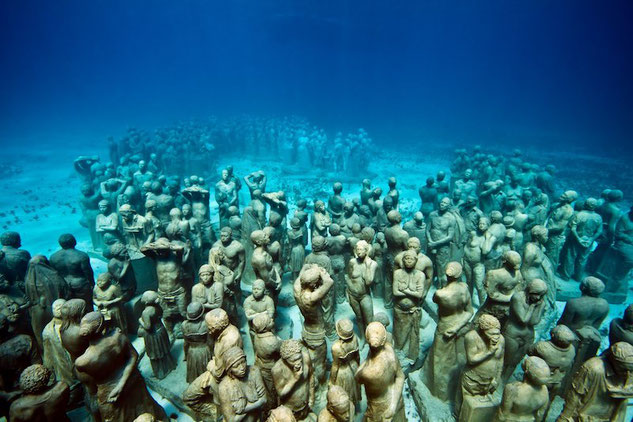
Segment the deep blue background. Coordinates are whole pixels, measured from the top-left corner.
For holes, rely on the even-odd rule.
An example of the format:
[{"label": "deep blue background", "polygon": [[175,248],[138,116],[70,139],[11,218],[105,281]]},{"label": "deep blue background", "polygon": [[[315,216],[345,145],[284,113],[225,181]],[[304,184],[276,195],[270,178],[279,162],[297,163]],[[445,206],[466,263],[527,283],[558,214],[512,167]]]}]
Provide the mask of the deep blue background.
[{"label": "deep blue background", "polygon": [[[633,133],[633,2],[582,0],[554,1],[303,1],[299,0],[151,1],[43,1],[3,1],[0,7],[1,60],[0,75],[0,142],[50,131],[121,134],[127,125],[150,127],[168,124],[179,118],[203,117],[211,113],[300,114],[331,131],[364,126],[379,140],[401,139],[407,142],[445,141],[522,144],[532,141],[548,146],[557,141],[562,148],[594,148],[596,154],[629,152]],[[86,142],[99,142],[99,136],[87,137]]]}]

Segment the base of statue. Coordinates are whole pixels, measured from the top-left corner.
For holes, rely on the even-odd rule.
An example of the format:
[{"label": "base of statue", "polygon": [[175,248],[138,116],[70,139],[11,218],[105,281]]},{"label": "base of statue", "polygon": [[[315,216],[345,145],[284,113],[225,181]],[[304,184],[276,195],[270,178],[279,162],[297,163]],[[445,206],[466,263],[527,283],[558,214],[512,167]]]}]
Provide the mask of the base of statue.
[{"label": "base of statue", "polygon": [[459,422],[488,422],[494,420],[496,411],[501,402],[496,395],[491,397],[490,396],[484,397],[479,396],[475,397],[469,396],[463,397],[463,399],[459,417]]},{"label": "base of statue", "polygon": [[421,380],[421,373],[422,369],[412,372],[407,375],[407,382],[421,421],[428,422],[440,421],[447,422],[455,422],[456,418],[453,412],[452,404],[434,397],[428,388]]}]

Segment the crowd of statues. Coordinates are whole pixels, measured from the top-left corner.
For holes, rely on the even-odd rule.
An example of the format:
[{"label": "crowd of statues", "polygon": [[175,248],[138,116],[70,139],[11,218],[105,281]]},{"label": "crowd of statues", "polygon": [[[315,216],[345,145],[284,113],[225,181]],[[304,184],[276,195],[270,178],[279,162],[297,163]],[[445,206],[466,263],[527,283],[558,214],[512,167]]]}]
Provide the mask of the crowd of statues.
[{"label": "crowd of statues", "polygon": [[[163,161],[145,157],[147,150],[131,151],[142,156],[132,164],[124,151],[119,167],[103,165],[94,157],[80,157],[75,164],[82,178],[82,221],[90,230],[94,248],[107,263],[107,271],[95,277],[88,254],[76,249],[76,240],[70,233],[59,236],[60,250],[47,257],[26,252],[16,231],[1,235],[0,272],[0,342],[2,410],[12,420],[66,420],[66,410],[83,404],[95,421],[168,420],[163,409],[153,400],[137,367],[140,358],[129,337],[142,337],[155,380],[165,379],[178,365],[171,347],[182,338],[187,386],[181,398],[198,421],[353,421],[406,421],[403,389],[407,375],[418,374],[430,394],[447,403],[458,421],[543,421],[557,396],[565,400],[558,421],[624,421],[628,399],[633,396],[633,304],[609,326],[609,347],[602,351],[600,327],[609,313],[609,302],[622,303],[628,291],[628,275],[633,266],[633,211],[621,209],[622,191],[606,189],[600,199],[584,198],[570,189],[557,196],[555,167],[529,164],[518,151],[509,157],[485,154],[477,147],[472,151],[458,150],[448,178],[442,171],[419,187],[420,210],[402,217],[397,179],[389,177],[387,193],[363,179],[359,195],[344,196],[342,183],[334,183],[329,198],[289,198],[284,191],[268,192],[266,175],[260,170],[240,178],[229,166],[211,188],[202,177],[175,178]],[[280,339],[281,309],[296,305],[301,317],[300,336]],[[577,297],[568,299],[561,316],[555,308],[560,279],[576,283]],[[423,351],[421,334],[431,321],[437,324],[430,349]],[[254,132],[281,134],[272,121],[256,121],[267,130]],[[249,204],[238,203],[243,185],[250,193]],[[117,147],[143,144],[134,134]],[[169,147],[168,131],[155,136]],[[186,125],[173,130],[197,131]]]}]

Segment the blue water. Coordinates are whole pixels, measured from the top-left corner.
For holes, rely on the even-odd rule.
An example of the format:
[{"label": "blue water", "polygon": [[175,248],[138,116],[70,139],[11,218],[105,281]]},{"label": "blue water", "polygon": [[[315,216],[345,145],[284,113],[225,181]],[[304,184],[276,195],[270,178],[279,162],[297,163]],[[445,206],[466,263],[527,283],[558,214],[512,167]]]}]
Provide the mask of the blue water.
[{"label": "blue water", "polygon": [[331,131],[365,127],[378,142],[396,139],[409,143],[442,142],[550,146],[555,142],[560,148],[602,155],[630,154],[633,129],[633,3],[629,1],[488,1],[466,2],[417,1],[223,1],[50,1],[20,0],[0,3],[1,58],[0,79],[0,142],[53,132],[84,131],[87,143],[101,143],[103,133],[121,134],[128,125],[151,128],[189,117],[241,113],[286,115],[300,114]]}]

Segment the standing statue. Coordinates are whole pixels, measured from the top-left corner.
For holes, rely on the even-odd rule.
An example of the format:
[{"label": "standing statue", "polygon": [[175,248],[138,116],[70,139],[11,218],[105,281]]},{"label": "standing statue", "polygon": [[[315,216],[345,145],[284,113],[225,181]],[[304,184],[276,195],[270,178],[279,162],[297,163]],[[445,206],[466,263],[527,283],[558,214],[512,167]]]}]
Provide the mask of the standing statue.
[{"label": "standing statue", "polygon": [[334,289],[334,294],[337,305],[345,301],[345,278],[346,254],[350,248],[346,237],[341,232],[341,230],[338,224],[332,224],[329,228],[330,237],[327,238],[328,254],[330,258],[332,269],[332,276],[335,282]]},{"label": "standing statue", "polygon": [[610,346],[618,342],[623,341],[633,345],[633,304],[630,304],[625,310],[622,318],[615,318],[611,321],[609,329],[609,338]]},{"label": "standing statue", "polygon": [[556,277],[551,262],[546,254],[545,246],[548,241],[548,229],[540,225],[535,225],[531,230],[531,241],[525,244],[523,252],[523,260],[521,268],[521,272],[524,282],[528,283],[535,279],[543,280],[547,286],[546,302],[549,308],[553,309],[555,306],[557,287]]},{"label": "standing statue", "polygon": [[256,279],[253,283],[252,290],[252,294],[245,299],[243,306],[244,312],[249,325],[252,338],[254,335],[254,331],[253,322],[256,317],[262,314],[267,315],[270,319],[274,321],[275,311],[275,305],[273,300],[270,296],[266,295],[265,284],[262,279]]},{"label": "standing statue", "polygon": [[112,277],[113,281],[117,283],[121,289],[124,301],[130,301],[136,292],[136,287],[137,283],[135,275],[128,250],[124,244],[118,241],[109,247],[108,257],[110,258],[108,265],[108,271]]},{"label": "standing statue", "polygon": [[205,313],[213,309],[222,308],[224,297],[225,287],[223,283],[215,277],[215,272],[211,266],[207,264],[200,266],[199,273],[199,283],[198,283],[192,287],[191,298],[192,302],[199,303],[202,305]]},{"label": "standing statue", "polygon": [[346,275],[347,297],[356,317],[356,323],[360,330],[364,331],[368,324],[373,321],[373,303],[371,295],[371,287],[374,280],[377,268],[376,262],[371,259],[368,255],[370,248],[369,244],[363,240],[359,240],[354,247],[354,257],[348,262]]},{"label": "standing statue", "polygon": [[537,422],[544,420],[548,406],[549,401],[547,385],[550,375],[550,369],[545,361],[538,357],[527,357],[522,365],[524,372],[523,381],[515,382],[509,384],[505,387],[501,404],[497,412],[495,421],[514,421]]},{"label": "standing statue", "polygon": [[224,253],[222,263],[225,266],[233,272],[233,279],[232,292],[237,303],[241,303],[242,296],[240,287],[245,265],[245,249],[241,243],[233,238],[233,230],[229,227],[223,227],[220,232],[220,239],[212,247],[222,249]]},{"label": "standing statue", "polygon": [[272,369],[272,375],[275,388],[281,404],[291,410],[297,421],[312,420],[315,416],[311,408],[314,404],[315,396],[315,385],[313,382],[313,371],[310,356],[307,350],[303,347],[299,341],[291,339],[282,342],[280,350],[281,359],[276,362]]},{"label": "standing statue", "polygon": [[131,258],[136,259],[140,253],[140,248],[150,241],[152,230],[151,223],[149,222],[143,217],[137,214],[135,210],[128,204],[124,204],[119,207],[119,214],[121,217],[121,224],[120,228],[122,237],[124,242],[130,251]]},{"label": "standing statue", "polygon": [[510,303],[512,296],[522,288],[522,278],[520,273],[521,257],[516,251],[509,251],[503,254],[503,265],[501,268],[487,272],[484,284],[488,296],[482,307],[479,309],[478,314],[486,313],[495,316],[503,328],[509,314]]},{"label": "standing statue", "polygon": [[110,202],[104,199],[98,202],[99,209],[99,213],[96,217],[95,222],[95,229],[99,241],[97,245],[94,245],[95,250],[103,250],[106,245],[104,243],[104,238],[105,234],[109,234],[118,237],[119,233],[119,222],[118,215],[111,209]]},{"label": "standing statue", "polygon": [[393,306],[393,295],[394,289],[393,284],[393,280],[395,268],[395,259],[398,254],[407,250],[408,246],[407,242],[409,237],[408,233],[402,229],[401,224],[402,217],[399,212],[395,210],[390,210],[387,216],[389,227],[384,230],[384,233],[387,246],[387,253],[383,255],[386,276],[385,281],[385,307],[389,308]]},{"label": "standing statue", "polygon": [[563,193],[559,199],[559,201],[553,208],[550,213],[546,226],[549,232],[549,239],[546,246],[546,253],[552,263],[554,269],[558,268],[562,249],[569,232],[569,223],[574,213],[572,203],[578,198],[578,194],[574,191],[569,190]]},{"label": "standing statue", "polygon": [[421,204],[420,211],[426,220],[431,212],[435,211],[438,207],[437,198],[438,194],[437,190],[435,186],[435,181],[433,177],[428,177],[426,180],[425,185],[420,187],[418,191],[421,200]]},{"label": "standing statue", "polygon": [[475,324],[475,329],[467,333],[465,337],[466,365],[462,377],[462,403],[459,418],[459,422],[476,422],[489,420],[494,413],[494,409],[497,404],[491,397],[500,385],[503,363],[505,342],[501,332],[501,325],[495,316],[484,314],[479,316]]},{"label": "standing statue", "polygon": [[346,201],[341,195],[343,189],[343,185],[339,182],[335,182],[333,185],[333,193],[328,200],[327,210],[331,218],[331,222],[339,224],[342,222],[343,212],[343,208]]},{"label": "standing statue", "polygon": [[332,346],[332,366],[329,380],[330,392],[333,386],[340,387],[348,397],[351,402],[355,404],[360,403],[361,399],[360,388],[355,378],[355,374],[360,364],[360,357],[358,340],[353,331],[353,323],[348,319],[342,319],[336,322],[336,329],[339,339],[334,342]]},{"label": "standing statue", "polygon": [[406,420],[402,395],[404,384],[404,375],[392,346],[386,342],[386,329],[380,322],[372,322],[366,327],[365,337],[369,346],[369,353],[366,360],[362,362],[356,374],[356,379],[359,384],[364,386],[367,399],[367,409],[363,419],[368,422],[378,422],[382,421],[405,422]]},{"label": "standing statue", "polygon": [[236,421],[255,422],[259,421],[263,409],[267,403],[266,390],[258,366],[247,366],[246,357],[243,350],[238,347],[233,347],[224,352],[224,362],[226,366],[226,374],[219,385],[219,397],[220,409],[225,421],[230,422]]},{"label": "standing statue", "polygon": [[547,286],[542,280],[534,279],[527,284],[525,290],[517,292],[512,296],[510,303],[510,307],[508,319],[502,331],[505,342],[504,366],[503,368],[502,379],[507,382],[519,363],[532,345],[535,337],[534,328],[541,320],[544,309],[544,297],[547,291]]},{"label": "standing statue", "polygon": [[71,422],[66,413],[70,396],[70,389],[66,382],[59,380],[51,386],[49,382],[52,374],[51,370],[44,366],[39,364],[35,364],[28,367],[23,371],[20,377],[19,384],[23,395],[12,403],[9,412],[9,419],[13,422],[49,422],[47,421]]},{"label": "standing statue", "polygon": [[159,304],[160,300],[159,295],[153,291],[146,291],[141,298],[141,302],[144,308],[139,319],[139,323],[138,336],[144,339],[146,353],[150,361],[154,376],[159,379],[165,378],[177,365],[171,354],[171,345],[168,333],[161,319],[162,314],[162,310]]},{"label": "standing statue", "polygon": [[93,301],[98,311],[102,313],[107,324],[117,327],[124,333],[127,333],[128,327],[124,307],[123,309],[124,301],[123,295],[120,286],[112,282],[112,276],[107,272],[99,275],[93,291]]},{"label": "standing statue", "polygon": [[318,200],[314,202],[314,212],[312,215],[312,219],[310,223],[311,233],[312,237],[318,236],[327,237],[327,229],[332,223],[330,216],[326,213],[325,204],[323,201]]},{"label": "standing statue", "polygon": [[[314,264],[323,269],[332,277],[333,271],[331,260],[328,254],[328,242],[326,238],[318,235],[312,237],[312,252],[305,257],[304,264]],[[335,334],[335,324],[334,320],[335,308],[335,290],[333,287],[323,299],[321,305],[323,312],[323,316],[325,324],[326,335],[331,339]]]},{"label": "standing statue", "polygon": [[252,198],[254,191],[258,190],[261,192],[266,192],[267,177],[263,171],[259,170],[251,173],[243,178],[249,190]]},{"label": "standing statue", "polygon": [[464,270],[466,278],[471,294],[476,290],[480,307],[485,302],[487,295],[484,286],[484,282],[486,274],[486,269],[484,264],[485,258],[490,252],[494,243],[495,239],[488,231],[490,224],[488,217],[480,217],[477,223],[477,227],[476,231],[471,231],[464,247]]},{"label": "standing statue", "polygon": [[281,290],[281,275],[275,269],[273,259],[268,250],[270,239],[268,233],[263,230],[257,230],[251,233],[251,240],[255,248],[252,255],[251,262],[256,278],[264,280],[268,294],[276,301]]},{"label": "standing statue", "polygon": [[21,238],[18,232],[8,231],[0,234],[0,242],[2,245],[2,257],[0,260],[0,270],[12,286],[17,286],[22,290],[27,270],[28,264],[31,258],[31,256],[29,252],[21,248]]},{"label": "standing statue", "polygon": [[208,363],[212,357],[212,353],[211,348],[212,344],[209,340],[208,331],[204,318],[205,308],[198,302],[191,302],[187,308],[187,320],[183,322],[182,327],[184,343],[184,358],[187,366],[186,379],[187,383],[191,383],[199,376],[205,372]]},{"label": "standing statue", "polygon": [[266,388],[267,400],[268,405],[265,410],[269,410],[271,406],[277,403],[277,396],[272,375],[272,368],[280,357],[281,340],[274,332],[274,320],[266,313],[260,313],[252,320],[253,338],[253,347],[255,355],[255,364],[259,369]]},{"label": "standing statue", "polygon": [[58,242],[62,249],[54,253],[50,257],[50,266],[54,268],[66,281],[70,289],[70,297],[83,299],[86,303],[88,309],[92,309],[92,293],[94,286],[94,274],[90,263],[90,259],[87,253],[75,249],[77,242],[75,238],[72,234],[63,234],[59,237]]},{"label": "standing statue", "polygon": [[73,365],[70,356],[63,346],[61,340],[60,331],[62,322],[61,315],[61,310],[66,300],[64,299],[56,299],[52,305],[52,320],[47,324],[42,333],[43,347],[43,364],[49,369],[54,372],[56,379],[65,383],[70,386],[74,384],[76,379],[73,372]]},{"label": "standing statue", "polygon": [[52,311],[52,305],[54,301],[60,298],[65,299],[69,298],[70,290],[65,279],[53,268],[49,264],[45,256],[41,255],[35,255],[29,262],[24,286],[26,297],[31,305],[28,307],[33,333],[41,351],[43,345],[42,336],[42,332],[44,328],[53,318]]},{"label": "standing statue", "polygon": [[594,211],[597,206],[597,200],[593,198],[588,198],[584,204],[584,209],[574,214],[569,224],[569,234],[562,250],[561,261],[561,274],[564,279],[574,278],[576,280],[580,280],[584,277],[586,264],[594,242],[598,239],[602,232],[602,217]]},{"label": "standing statue", "polygon": [[[238,206],[238,195],[235,181],[231,180],[229,173],[227,169],[223,169],[221,173],[221,180],[216,183],[215,188],[215,196],[216,202],[220,205],[221,203],[227,207],[220,206],[219,218],[220,220],[220,228],[228,226],[228,214],[222,210],[228,210],[228,207],[233,206]],[[223,200],[219,200],[222,196]]]},{"label": "standing statue", "polygon": [[628,400],[633,398],[633,387],[630,381],[630,375],[633,368],[633,346],[623,341],[610,346],[604,354],[587,360],[574,375],[569,389],[565,397],[565,405],[561,414],[557,420],[559,422],[586,421],[605,421],[624,422],[626,417]]},{"label": "standing statue", "polygon": [[470,321],[474,313],[471,303],[471,299],[467,284],[462,281],[462,266],[457,262],[452,262],[447,265],[446,270],[447,285],[443,288],[436,291],[432,299],[437,304],[439,318],[432,345],[424,367],[422,373],[426,378],[424,382],[434,396],[442,400],[453,402],[457,391],[459,378],[466,362],[464,354],[464,337],[470,328]]},{"label": "standing statue", "polygon": [[451,205],[450,198],[445,197],[440,201],[438,210],[431,212],[428,219],[427,230],[427,247],[431,258],[435,264],[435,273],[438,274],[438,284],[441,288],[446,283],[444,270],[450,260],[451,252],[451,244],[454,240],[456,229],[456,224],[453,218],[448,212]]},{"label": "standing statue", "polygon": [[146,256],[154,261],[156,274],[158,282],[158,288],[157,292],[160,299],[160,303],[163,313],[163,318],[166,327],[171,336],[180,337],[181,333],[180,326],[186,315],[186,294],[182,276],[183,264],[187,261],[188,257],[185,248],[180,244],[172,242],[165,238],[161,238],[155,242],[150,243],[141,247],[140,251]]},{"label": "standing statue", "polygon": [[90,379],[97,389],[98,408],[103,420],[117,422],[127,422],[146,412],[150,413],[163,420],[167,419],[165,412],[153,399],[146,388],[145,382],[137,368],[138,354],[130,342],[126,335],[117,330],[106,332],[103,316],[98,312],[90,312],[82,318],[80,326],[81,335],[89,341],[89,345],[82,355],[76,359],[75,364],[77,371]]},{"label": "standing statue", "polygon": [[292,274],[292,278],[295,279],[297,278],[303,265],[303,262],[305,258],[305,253],[304,232],[305,228],[297,217],[291,219],[290,223],[291,229],[288,233],[288,238],[290,251],[289,262],[289,269]]},{"label": "standing statue", "polygon": [[322,302],[326,296],[330,295],[334,282],[326,270],[316,264],[306,264],[302,270],[300,276],[295,280],[293,288],[294,297],[304,319],[303,324],[302,339],[309,352],[315,379],[319,386],[325,382],[327,346],[325,339],[325,317]]},{"label": "standing statue", "polygon": [[401,350],[410,360],[417,360],[420,349],[420,338],[419,333],[422,314],[422,304],[430,287],[430,281],[426,280],[425,274],[416,268],[417,254],[413,249],[405,251],[402,259],[404,267],[394,271],[393,278],[394,316],[394,345],[396,350]]}]

